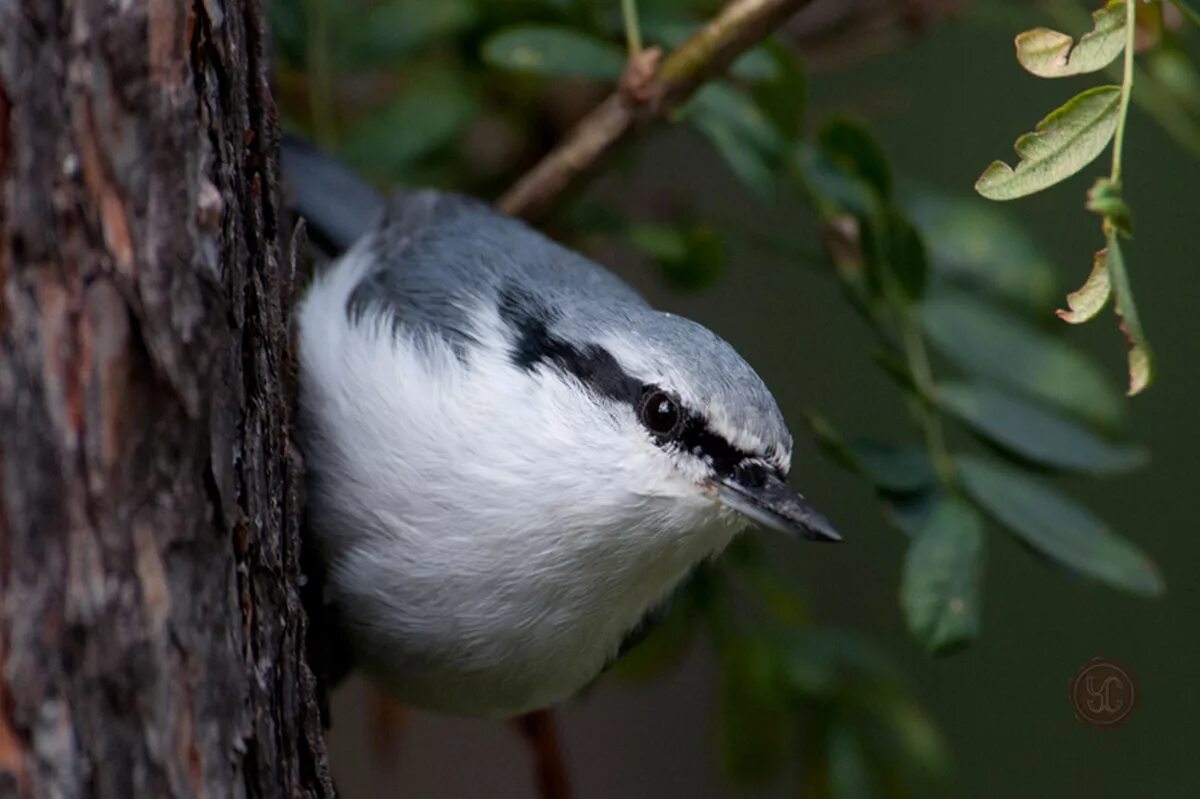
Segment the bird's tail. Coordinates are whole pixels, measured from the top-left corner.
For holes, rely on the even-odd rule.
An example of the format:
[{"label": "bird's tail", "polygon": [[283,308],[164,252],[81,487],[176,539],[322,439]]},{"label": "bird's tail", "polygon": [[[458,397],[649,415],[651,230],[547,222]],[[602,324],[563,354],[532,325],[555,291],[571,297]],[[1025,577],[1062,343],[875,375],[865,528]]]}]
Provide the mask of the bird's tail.
[{"label": "bird's tail", "polygon": [[301,138],[284,133],[281,151],[285,201],[292,212],[305,219],[309,238],[332,256],[340,255],[369,230],[382,213],[385,206],[385,198],[365,181],[333,157]]}]

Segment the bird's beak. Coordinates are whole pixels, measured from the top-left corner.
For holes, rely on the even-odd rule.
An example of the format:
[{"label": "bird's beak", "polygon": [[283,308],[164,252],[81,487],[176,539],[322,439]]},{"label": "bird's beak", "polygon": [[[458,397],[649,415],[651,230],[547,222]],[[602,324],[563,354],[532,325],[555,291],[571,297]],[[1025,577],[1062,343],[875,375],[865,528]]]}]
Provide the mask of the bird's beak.
[{"label": "bird's beak", "polygon": [[807,539],[817,541],[840,541],[841,537],[833,528],[826,518],[811,507],[803,496],[789,489],[782,479],[772,473],[757,472],[753,477],[736,473],[731,477],[718,480],[715,485],[718,500],[726,506],[767,527],[789,533],[798,534]]}]

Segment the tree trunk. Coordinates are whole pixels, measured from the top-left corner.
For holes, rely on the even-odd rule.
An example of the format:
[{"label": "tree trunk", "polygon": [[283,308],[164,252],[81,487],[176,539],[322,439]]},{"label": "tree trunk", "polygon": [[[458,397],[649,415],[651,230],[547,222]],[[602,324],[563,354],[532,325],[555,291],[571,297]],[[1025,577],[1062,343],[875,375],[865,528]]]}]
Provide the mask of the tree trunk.
[{"label": "tree trunk", "polygon": [[0,0],[0,752],[0,797],[331,796],[312,675],[304,658],[305,618],[299,599],[300,470],[289,439],[292,365],[288,335],[293,270],[281,253],[275,108],[269,93],[260,4],[217,0]]}]

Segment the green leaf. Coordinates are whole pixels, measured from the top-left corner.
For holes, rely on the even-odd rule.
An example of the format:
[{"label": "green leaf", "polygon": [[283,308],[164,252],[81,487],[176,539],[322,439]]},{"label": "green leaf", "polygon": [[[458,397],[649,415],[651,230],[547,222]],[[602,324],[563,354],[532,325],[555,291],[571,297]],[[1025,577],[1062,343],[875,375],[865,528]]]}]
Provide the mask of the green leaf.
[{"label": "green leaf", "polygon": [[1004,208],[975,197],[948,197],[926,190],[906,193],[904,206],[922,233],[930,253],[931,267],[936,276],[977,293],[986,294],[999,298],[1016,307],[1039,315],[1051,309],[1058,291],[1054,266],[1023,226],[1014,220]]},{"label": "green leaf", "polygon": [[895,683],[903,678],[896,666],[866,638],[837,630],[808,628],[790,633],[782,642],[782,691],[785,697],[807,700],[827,700],[843,691],[847,684],[865,679]]},{"label": "green leaf", "polygon": [[987,199],[1008,200],[1038,192],[1075,174],[1094,160],[1106,147],[1113,135],[1117,123],[1120,86],[1101,86],[1080,93],[1039,122],[1034,132],[1021,135],[1014,146],[1021,159],[1015,170],[1001,161],[994,161],[975,183],[975,190]]},{"label": "green leaf", "polygon": [[667,225],[648,223],[633,223],[625,231],[627,240],[636,247],[657,260],[667,260],[676,261],[684,259],[687,254],[687,246],[683,232],[678,228]]},{"label": "green leaf", "polygon": [[1153,381],[1153,355],[1143,331],[1133,297],[1116,231],[1109,230],[1107,238],[1108,244],[1106,262],[1116,300],[1116,311],[1122,320],[1121,328],[1131,346],[1128,355],[1129,386],[1126,394],[1133,396],[1145,389]]},{"label": "green leaf", "polygon": [[793,164],[802,177],[806,187],[812,194],[822,216],[831,217],[843,212],[854,215],[854,224],[859,225],[858,219],[868,217],[876,212],[881,203],[873,187],[859,176],[852,165],[842,166],[821,149],[803,142],[795,151]]},{"label": "green leaf", "polygon": [[965,488],[975,501],[1018,537],[1039,552],[1077,572],[1119,589],[1142,595],[1155,596],[1163,592],[1164,586],[1157,568],[1151,560],[1134,546],[1111,531],[1106,524],[1091,512],[1018,470],[968,456],[961,456],[957,459],[959,475]]},{"label": "green leaf", "polygon": [[1072,324],[1078,324],[1093,318],[1107,303],[1111,293],[1110,279],[1107,267],[1107,249],[1102,249],[1094,255],[1093,268],[1083,286],[1079,289],[1067,295],[1068,310],[1057,309],[1056,314],[1063,320]]},{"label": "green leaf", "polygon": [[848,449],[861,471],[878,489],[891,493],[908,493],[917,491],[930,485],[935,481],[936,475],[926,452],[919,447],[887,444],[869,441],[853,441],[848,444]]},{"label": "green leaf", "polygon": [[918,231],[906,217],[896,209],[890,207],[879,213],[867,223],[869,235],[864,238],[864,253],[877,281],[894,282],[906,299],[914,301],[919,299],[924,290],[928,274],[928,258],[925,245]]},{"label": "green leaf", "polygon": [[649,223],[637,223],[630,226],[626,232],[627,239],[635,246],[655,259],[667,280],[680,289],[697,290],[711,285],[722,273],[725,263],[725,243],[720,233],[710,226],[698,225],[683,229],[665,225]]},{"label": "green leaf", "polygon": [[782,157],[783,138],[770,120],[750,98],[726,84],[718,82],[709,84],[700,89],[680,114],[705,136],[746,186],[762,197],[768,198],[774,195],[776,165]]},{"label": "green leaf", "polygon": [[343,154],[351,164],[365,172],[395,178],[412,162],[456,138],[477,111],[476,99],[464,85],[459,73],[446,70],[430,70],[412,83],[411,88],[394,98],[392,102],[350,130],[343,146]]},{"label": "green leaf", "polygon": [[687,254],[684,260],[675,262],[663,262],[664,276],[679,288],[693,291],[703,289],[715,283],[722,273],[726,262],[726,252],[725,241],[721,233],[715,228],[705,225],[696,225],[688,228],[685,232],[685,239]]},{"label": "green leaf", "polygon": [[863,125],[842,117],[831,117],[822,124],[817,139],[820,150],[834,163],[847,172],[856,176],[874,189],[880,198],[887,199],[891,191],[891,174],[884,153]]},{"label": "green leaf", "polygon": [[980,627],[980,584],[982,576],[983,525],[976,508],[956,497],[949,496],[943,498],[908,550],[901,584],[900,597],[910,631],[930,652],[943,654],[959,649],[976,638]]},{"label": "green leaf", "polygon": [[881,771],[892,785],[904,784],[904,789],[894,792],[896,796],[930,797],[939,794],[934,789],[945,777],[949,769],[946,747],[931,720],[912,699],[893,685],[876,684],[863,687],[856,699],[862,711],[858,727],[860,736],[877,759],[877,774]]},{"label": "green leaf", "polygon": [[568,28],[548,26],[522,25],[505,28],[487,38],[483,44],[481,54],[484,61],[492,66],[546,76],[565,77],[581,77],[604,81],[617,81],[624,70],[625,58],[623,51],[614,44]]},{"label": "green leaf", "polygon": [[1082,37],[1075,46],[1072,36],[1046,28],[1038,28],[1020,33],[1015,40],[1018,61],[1029,72],[1040,77],[1053,78],[1096,72],[1109,64],[1124,50],[1125,30],[1125,1],[1113,0],[1103,8],[1093,13],[1093,30]]},{"label": "green leaf", "polygon": [[1050,411],[989,387],[962,383],[944,383],[937,388],[937,401],[942,408],[967,423],[985,437],[1014,454],[1051,467],[1100,474],[1125,471],[1144,464],[1146,453],[1136,448],[1111,444],[1073,422]]},{"label": "green leaf", "polygon": [[1096,363],[1080,351],[1031,327],[1022,319],[962,293],[943,290],[929,295],[921,305],[921,321],[931,343],[959,367],[972,374],[987,377],[1022,393],[1057,406],[1096,424],[1112,428],[1120,422],[1124,409],[1120,394]]},{"label": "green leaf", "polygon": [[941,489],[935,486],[917,492],[886,497],[884,501],[884,513],[887,520],[906,535],[915,538],[927,524],[934,510],[941,504],[943,493]]},{"label": "green leaf", "polygon": [[807,99],[807,79],[797,54],[792,48],[780,41],[768,40],[762,47],[751,51],[748,55],[761,52],[775,64],[775,75],[757,82],[752,91],[759,105],[784,135],[791,138],[798,137],[801,133]]},{"label": "green leaf", "polygon": [[813,436],[822,453],[839,466],[867,478],[877,489],[890,493],[904,494],[921,490],[934,482],[936,475],[925,451],[917,447],[862,440],[847,442],[822,415],[810,412],[805,415]]},{"label": "green leaf", "polygon": [[399,63],[422,47],[448,40],[475,22],[478,13],[473,3],[462,0],[439,0],[433,3],[426,0],[390,0],[347,15],[340,35],[335,37],[337,65],[346,70],[358,70],[383,67]]}]

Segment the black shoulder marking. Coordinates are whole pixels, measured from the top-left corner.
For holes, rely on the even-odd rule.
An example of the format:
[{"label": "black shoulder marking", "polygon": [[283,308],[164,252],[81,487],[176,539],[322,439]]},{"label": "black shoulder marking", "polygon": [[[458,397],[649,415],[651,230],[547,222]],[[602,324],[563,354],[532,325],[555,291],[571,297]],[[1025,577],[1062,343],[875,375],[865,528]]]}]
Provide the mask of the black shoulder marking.
[{"label": "black shoulder marking", "polygon": [[556,317],[529,294],[512,286],[506,286],[500,293],[500,316],[513,331],[514,337],[511,359],[516,366],[529,371],[543,363],[571,375],[600,395],[632,403],[641,394],[641,383],[624,371],[611,353],[595,343],[578,347],[553,335],[548,328]]}]

